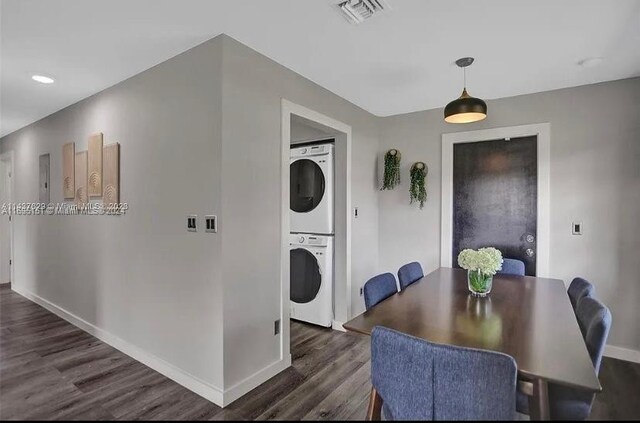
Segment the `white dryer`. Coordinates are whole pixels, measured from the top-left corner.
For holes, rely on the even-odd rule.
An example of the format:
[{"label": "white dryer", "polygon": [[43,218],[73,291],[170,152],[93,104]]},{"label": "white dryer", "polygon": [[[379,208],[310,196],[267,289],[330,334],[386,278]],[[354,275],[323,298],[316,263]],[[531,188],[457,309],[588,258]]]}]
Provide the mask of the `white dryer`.
[{"label": "white dryer", "polygon": [[334,144],[318,144],[291,148],[290,165],[290,232],[324,234],[334,234]]},{"label": "white dryer", "polygon": [[326,327],[331,327],[333,318],[333,237],[329,236],[310,234],[290,234],[290,318]]}]

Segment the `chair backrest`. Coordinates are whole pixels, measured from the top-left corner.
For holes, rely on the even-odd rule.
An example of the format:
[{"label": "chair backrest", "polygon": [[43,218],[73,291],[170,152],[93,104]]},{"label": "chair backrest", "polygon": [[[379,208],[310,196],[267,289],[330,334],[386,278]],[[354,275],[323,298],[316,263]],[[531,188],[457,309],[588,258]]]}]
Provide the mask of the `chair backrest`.
[{"label": "chair backrest", "polygon": [[365,306],[367,310],[387,298],[396,293],[397,293],[397,287],[394,275],[390,273],[385,273],[376,276],[367,281],[364,286],[364,294]]},{"label": "chair backrest", "polygon": [[525,274],[525,265],[523,261],[515,259],[505,258],[504,257],[502,265],[502,269],[497,272],[500,274],[504,274],[524,276]]},{"label": "chair backrest", "polygon": [[404,289],[411,284],[418,280],[424,276],[422,266],[417,262],[412,262],[402,266],[398,271],[398,277],[400,285],[400,289]]},{"label": "chair backrest", "polygon": [[501,353],[435,344],[382,327],[375,327],[372,333],[371,368],[372,384],[382,399],[385,418],[393,420],[483,420],[492,419],[509,420],[515,418],[516,364],[512,357]]},{"label": "chair backrest", "polygon": [[608,308],[593,297],[584,297],[581,300],[576,311],[577,320],[582,331],[586,345],[596,372],[598,374],[603,353],[605,347],[612,321],[612,317]]},{"label": "chair backrest", "polygon": [[572,305],[574,309],[577,309],[578,305],[582,298],[587,297],[591,297],[595,296],[595,289],[593,285],[588,281],[579,277],[575,277],[572,281],[567,291]]}]

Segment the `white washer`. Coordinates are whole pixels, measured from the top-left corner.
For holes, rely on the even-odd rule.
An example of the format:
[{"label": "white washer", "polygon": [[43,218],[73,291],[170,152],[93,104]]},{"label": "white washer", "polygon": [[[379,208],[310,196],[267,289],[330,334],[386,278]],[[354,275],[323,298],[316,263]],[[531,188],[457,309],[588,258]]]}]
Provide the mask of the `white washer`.
[{"label": "white washer", "polygon": [[333,237],[329,236],[310,234],[290,234],[290,318],[303,321],[330,328],[333,318]]},{"label": "white washer", "polygon": [[334,234],[334,144],[318,144],[291,148],[290,163],[290,221],[291,227],[290,232],[324,234]]}]

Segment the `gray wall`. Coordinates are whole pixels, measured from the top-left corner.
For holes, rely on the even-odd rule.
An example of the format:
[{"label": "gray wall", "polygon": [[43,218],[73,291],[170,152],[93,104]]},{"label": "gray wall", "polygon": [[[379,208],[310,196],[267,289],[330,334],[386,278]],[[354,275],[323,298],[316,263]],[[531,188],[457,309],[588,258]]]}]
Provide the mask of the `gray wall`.
[{"label": "gray wall", "polygon": [[[105,142],[121,142],[121,199],[131,207],[125,216],[19,217],[15,220],[16,288],[36,295],[223,392],[280,359],[280,339],[273,335],[273,321],[280,316],[280,276],[281,98],[286,98],[353,126],[352,203],[361,208],[361,216],[352,226],[352,314],[359,314],[364,308],[358,287],[377,271],[377,203],[375,165],[378,146],[377,118],[232,39],[223,35],[1,139],[0,152],[16,150],[16,201],[38,201],[38,155],[47,152],[51,154],[52,202],[62,201],[61,152],[63,143],[75,140],[77,152],[86,148],[88,135],[98,131],[105,133]],[[202,215],[211,213],[219,216],[219,234],[186,233],[186,214]],[[336,297],[336,318],[347,320],[344,296]]]},{"label": "gray wall", "polygon": [[[441,133],[546,122],[551,123],[551,229],[550,274],[569,283],[573,277],[581,275],[594,282],[599,297],[611,308],[614,322],[608,343],[640,351],[640,227],[638,220],[640,213],[640,78],[631,79],[489,101],[489,116],[484,122],[465,125],[449,125],[444,123],[441,109],[379,119],[380,137],[379,159],[390,148],[398,148],[402,153],[402,185],[394,191],[384,191],[379,194],[380,271],[394,271],[401,265],[412,260],[420,261],[428,273],[439,266],[440,248]],[[408,168],[413,161],[425,161],[429,167],[427,187],[428,200],[423,210],[408,205]],[[575,237],[571,233],[571,221],[583,221],[584,235]]]},{"label": "gray wall", "polygon": [[74,140],[77,151],[87,150],[87,137],[94,132],[104,132],[105,144],[118,141],[121,146],[121,201],[130,204],[125,216],[17,216],[14,221],[15,241],[15,288],[35,294],[122,340],[219,389],[223,388],[222,329],[221,241],[219,236],[203,233],[186,233],[186,214],[216,213],[221,210],[220,176],[222,100],[221,87],[221,39],[214,39],[134,77],[3,138],[0,144],[0,152],[15,150],[15,202],[38,202],[38,155],[51,153],[51,202],[62,202],[62,144]]},{"label": "gray wall", "polygon": [[317,140],[338,135],[335,131],[331,131],[329,128],[323,129],[310,125],[305,119],[292,115],[290,129],[290,136],[292,144],[313,140]]},{"label": "gray wall", "polygon": [[[378,263],[376,155],[378,148],[378,130],[374,116],[234,40],[224,35],[223,124],[223,224],[224,327],[225,386],[230,387],[279,359],[280,351],[278,339],[273,336],[273,322],[280,315],[280,236],[281,98],[287,99],[352,126],[352,205],[360,207],[360,218],[352,220],[352,313],[357,314],[365,309],[358,288],[377,271]],[[344,299],[336,297],[336,314],[339,321],[345,309]]]}]

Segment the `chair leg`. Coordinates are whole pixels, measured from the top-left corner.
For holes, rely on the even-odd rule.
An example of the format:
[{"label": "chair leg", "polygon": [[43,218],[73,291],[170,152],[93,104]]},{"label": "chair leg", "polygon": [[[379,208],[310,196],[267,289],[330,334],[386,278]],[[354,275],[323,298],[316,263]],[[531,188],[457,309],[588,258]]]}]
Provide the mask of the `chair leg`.
[{"label": "chair leg", "polygon": [[377,421],[381,420],[382,399],[374,387],[371,388],[370,399],[366,419],[368,421]]}]

